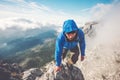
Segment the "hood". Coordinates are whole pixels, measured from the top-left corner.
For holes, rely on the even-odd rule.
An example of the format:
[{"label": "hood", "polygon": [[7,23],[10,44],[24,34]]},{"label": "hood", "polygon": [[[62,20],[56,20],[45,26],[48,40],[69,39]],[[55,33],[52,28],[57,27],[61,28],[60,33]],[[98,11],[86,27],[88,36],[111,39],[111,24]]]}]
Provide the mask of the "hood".
[{"label": "hood", "polygon": [[66,20],[63,25],[63,32],[66,33],[73,31],[79,30],[78,29],[78,28],[74,20]]}]

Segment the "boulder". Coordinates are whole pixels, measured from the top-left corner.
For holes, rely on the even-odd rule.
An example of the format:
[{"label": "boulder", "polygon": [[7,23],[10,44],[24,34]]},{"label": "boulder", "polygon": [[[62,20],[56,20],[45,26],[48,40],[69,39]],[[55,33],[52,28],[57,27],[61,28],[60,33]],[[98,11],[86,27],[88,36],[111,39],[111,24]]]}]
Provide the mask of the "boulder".
[{"label": "boulder", "polygon": [[35,80],[37,76],[38,77],[42,75],[42,71],[40,69],[36,68],[31,68],[31,69],[24,71],[24,76],[23,74],[22,80]]},{"label": "boulder", "polygon": [[38,80],[84,80],[84,77],[81,71],[78,67],[71,65],[66,64],[62,64],[62,68],[61,71],[57,72],[54,72],[54,66],[49,67],[48,71],[41,76],[42,77],[35,79]]}]

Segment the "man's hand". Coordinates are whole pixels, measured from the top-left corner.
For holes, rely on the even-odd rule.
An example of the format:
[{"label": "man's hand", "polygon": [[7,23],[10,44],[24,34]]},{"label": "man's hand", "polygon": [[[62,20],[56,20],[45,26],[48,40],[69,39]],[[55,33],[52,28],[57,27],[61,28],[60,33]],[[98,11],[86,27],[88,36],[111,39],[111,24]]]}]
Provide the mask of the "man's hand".
[{"label": "man's hand", "polygon": [[56,66],[54,71],[57,72],[61,70],[61,66]]},{"label": "man's hand", "polygon": [[81,61],[85,60],[84,59],[84,56],[81,56]]}]

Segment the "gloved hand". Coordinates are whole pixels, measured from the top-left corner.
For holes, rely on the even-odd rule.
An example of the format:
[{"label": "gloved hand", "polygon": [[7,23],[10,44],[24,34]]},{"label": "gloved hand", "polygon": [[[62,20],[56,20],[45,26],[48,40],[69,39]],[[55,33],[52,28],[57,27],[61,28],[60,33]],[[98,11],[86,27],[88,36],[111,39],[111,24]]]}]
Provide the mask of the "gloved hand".
[{"label": "gloved hand", "polygon": [[54,72],[57,72],[61,70],[61,66],[56,66]]},{"label": "gloved hand", "polygon": [[85,60],[84,59],[84,56],[81,56],[81,61]]}]

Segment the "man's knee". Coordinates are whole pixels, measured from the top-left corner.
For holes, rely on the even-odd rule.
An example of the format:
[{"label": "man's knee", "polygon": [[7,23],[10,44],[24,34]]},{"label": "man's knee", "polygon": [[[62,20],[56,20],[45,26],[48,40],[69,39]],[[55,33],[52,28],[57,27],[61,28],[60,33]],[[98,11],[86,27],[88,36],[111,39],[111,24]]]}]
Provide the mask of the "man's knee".
[{"label": "man's knee", "polygon": [[77,53],[73,55],[71,59],[72,59],[73,64],[75,64],[78,60],[79,54]]}]

